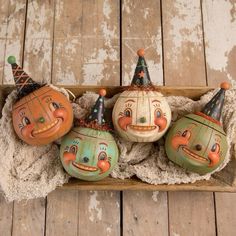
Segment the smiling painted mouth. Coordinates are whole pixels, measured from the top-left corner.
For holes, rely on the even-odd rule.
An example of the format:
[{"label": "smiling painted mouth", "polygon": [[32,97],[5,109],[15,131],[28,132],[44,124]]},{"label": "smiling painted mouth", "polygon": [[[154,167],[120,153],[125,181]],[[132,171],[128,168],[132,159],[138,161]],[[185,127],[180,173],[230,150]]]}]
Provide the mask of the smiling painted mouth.
[{"label": "smiling painted mouth", "polygon": [[98,170],[98,168],[96,167],[91,166],[87,166],[82,164],[77,163],[73,161],[72,164],[74,166],[77,168],[78,168],[85,171],[92,171],[93,172]]},{"label": "smiling painted mouth", "polygon": [[195,153],[194,153],[187,148],[183,147],[182,146],[182,150],[187,154],[188,154],[188,158],[189,157],[192,159],[196,160],[200,162],[206,163],[210,162],[208,160],[200,156]]},{"label": "smiling painted mouth", "polygon": [[156,129],[156,126],[145,126],[133,125],[129,125],[130,128],[134,130],[141,131],[148,131]]},{"label": "smiling painted mouth", "polygon": [[32,130],[34,131],[32,132],[33,136],[38,135],[38,134],[43,133],[49,131],[56,126],[59,122],[61,118],[56,118],[55,121],[54,121],[51,123],[45,126],[44,128]]}]

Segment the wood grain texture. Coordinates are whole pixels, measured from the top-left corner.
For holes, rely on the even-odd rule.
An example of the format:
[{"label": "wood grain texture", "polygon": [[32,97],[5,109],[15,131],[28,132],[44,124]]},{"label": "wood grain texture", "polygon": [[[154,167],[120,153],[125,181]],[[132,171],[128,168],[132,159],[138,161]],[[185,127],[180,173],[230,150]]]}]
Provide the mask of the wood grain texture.
[{"label": "wood grain texture", "polygon": [[168,215],[167,196],[167,192],[150,192],[138,191],[132,192],[128,191],[124,191],[123,196],[125,201],[123,211],[123,233],[125,236],[132,235],[138,236],[145,235],[157,235],[168,236]]},{"label": "wood grain texture", "polygon": [[[0,18],[4,18],[4,22],[1,22],[0,37],[0,50],[1,58],[3,55],[4,59],[0,64],[0,72],[2,67],[3,71],[4,69],[3,76],[3,80],[2,78],[4,84],[11,84],[15,81],[13,79],[11,66],[7,62],[7,57],[14,54],[20,64],[22,63],[23,46],[24,36],[25,23],[26,5],[26,0],[20,0],[18,1],[3,1],[0,4],[2,9],[0,14]],[[7,12],[4,12],[4,8],[5,10],[7,5]],[[2,36],[5,34],[5,37]],[[4,51],[3,49],[4,46]]]},{"label": "wood grain texture", "polygon": [[177,184],[169,185],[165,184],[159,185],[154,185],[143,182],[135,178],[120,180],[122,179],[116,179],[108,177],[98,182],[88,182],[76,179],[71,179],[68,184],[64,184],[61,188],[66,189],[90,190],[137,190],[160,191],[207,191],[232,192],[236,192],[236,186],[231,186],[228,184],[212,178],[210,180],[196,181],[195,183],[183,184]]},{"label": "wood grain texture", "polygon": [[138,58],[136,51],[140,48],[145,48],[145,57],[148,67],[151,79],[154,84],[159,85],[163,85],[162,54],[162,50],[161,27],[161,19],[160,0],[148,0],[144,1],[140,0],[123,0],[122,3],[122,85],[129,85],[132,79],[137,62]]},{"label": "wood grain texture", "polygon": [[23,201],[19,203],[15,202],[14,202],[13,223],[12,236],[29,236],[33,235],[36,236],[40,236],[44,235],[45,221],[45,199],[43,198],[38,198],[40,199],[29,200],[26,202]]},{"label": "wood grain texture", "polygon": [[236,59],[236,34],[234,33],[236,30],[236,1],[234,0],[219,1],[207,0],[203,0],[202,2],[203,24],[205,40],[206,62],[207,66],[208,84],[214,86],[225,80],[231,79],[236,81],[236,69],[235,65]]},{"label": "wood grain texture", "polygon": [[46,83],[51,81],[51,69],[52,53],[53,31],[54,5],[54,0],[48,1],[33,0],[29,0],[28,3],[27,17],[26,32],[25,40],[24,61],[24,70],[36,81],[42,83]]},{"label": "wood grain texture", "polygon": [[79,223],[79,235],[85,236],[88,235],[104,235],[119,236],[120,234],[120,193],[116,191],[79,191],[79,214],[80,218]]},{"label": "wood grain texture", "polygon": [[185,192],[177,192],[173,193],[169,193],[169,224],[170,236],[183,235],[189,235],[196,236],[203,235],[212,236],[216,235],[215,226],[214,203],[213,193],[195,192],[183,193]]},{"label": "wood grain texture", "polygon": [[234,236],[236,231],[236,215],[235,217],[236,209],[236,203],[235,205],[236,199],[236,193],[229,194],[227,193],[215,193],[215,197],[216,211],[217,230],[218,236]]},{"label": "wood grain texture", "polygon": [[0,26],[1,24],[0,31],[0,84],[2,84],[3,78],[4,69],[5,61],[5,50],[6,44],[7,26],[7,19],[8,11],[9,1],[1,0],[0,3]]},{"label": "wood grain texture", "polygon": [[63,235],[70,236],[75,236],[79,235],[78,233],[79,211],[79,204],[80,198],[77,190],[72,190],[66,191],[64,190],[55,190],[48,195],[47,200],[46,224],[46,236],[58,235],[63,236]]},{"label": "wood grain texture", "polygon": [[165,85],[180,86],[184,85],[187,86],[203,86],[206,84],[205,75],[205,68],[203,38],[202,28],[201,11],[200,0],[193,1],[185,0],[180,0],[174,1],[170,0],[162,1],[163,31],[164,60]]},{"label": "wood grain texture", "polygon": [[7,203],[5,200],[5,199],[1,193],[0,198],[0,234],[6,236],[11,236],[12,224],[12,217],[13,207],[13,203]]},{"label": "wood grain texture", "polygon": [[65,1],[56,1],[54,48],[53,73],[53,83],[58,84],[105,85],[119,85],[120,81],[119,76],[120,61],[119,52],[119,0],[85,0],[79,1],[75,0],[69,1],[63,0]]}]

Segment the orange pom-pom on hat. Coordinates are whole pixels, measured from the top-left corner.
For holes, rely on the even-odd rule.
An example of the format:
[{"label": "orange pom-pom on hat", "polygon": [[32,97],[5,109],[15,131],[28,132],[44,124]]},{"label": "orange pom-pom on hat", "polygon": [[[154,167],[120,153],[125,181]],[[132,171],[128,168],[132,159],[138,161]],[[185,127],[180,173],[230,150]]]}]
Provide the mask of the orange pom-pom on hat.
[{"label": "orange pom-pom on hat", "polygon": [[104,97],[105,95],[106,97],[106,90],[104,89],[100,89],[99,91],[99,95]]},{"label": "orange pom-pom on hat", "polygon": [[230,87],[230,83],[229,83],[225,81],[221,83],[220,86],[222,89],[228,90]]},{"label": "orange pom-pom on hat", "polygon": [[144,49],[142,48],[137,51],[137,55],[141,57],[144,57],[145,53]]}]

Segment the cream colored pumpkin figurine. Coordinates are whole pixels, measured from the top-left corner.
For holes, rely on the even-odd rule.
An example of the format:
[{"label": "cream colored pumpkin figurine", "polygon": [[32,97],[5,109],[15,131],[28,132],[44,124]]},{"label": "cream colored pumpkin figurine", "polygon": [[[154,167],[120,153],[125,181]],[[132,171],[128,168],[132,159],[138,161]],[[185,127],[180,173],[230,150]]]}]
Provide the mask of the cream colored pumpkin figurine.
[{"label": "cream colored pumpkin figurine", "polygon": [[144,57],[144,49],[139,49],[137,53],[139,57],[134,76],[130,86],[126,91],[122,92],[115,104],[112,116],[114,127],[118,133],[121,137],[128,141],[137,142],[151,142],[156,141],[162,137],[168,129],[171,119],[171,111],[169,106],[164,96],[152,85],[149,74],[148,69]]}]

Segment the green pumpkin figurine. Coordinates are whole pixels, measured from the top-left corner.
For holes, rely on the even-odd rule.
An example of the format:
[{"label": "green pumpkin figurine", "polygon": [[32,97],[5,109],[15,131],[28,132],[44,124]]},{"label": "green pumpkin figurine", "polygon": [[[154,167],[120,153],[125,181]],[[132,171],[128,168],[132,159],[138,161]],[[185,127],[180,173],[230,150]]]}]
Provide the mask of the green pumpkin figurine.
[{"label": "green pumpkin figurine", "polygon": [[60,150],[60,157],[64,168],[68,173],[70,175],[76,178],[89,181],[95,181],[100,180],[108,176],[116,164],[118,159],[118,149],[115,141],[113,137],[109,132],[109,127],[104,119],[104,97],[106,94],[106,90],[102,89],[99,92],[99,97],[96,102],[92,110],[90,115],[84,120],[80,120],[79,123],[80,126],[74,128],[63,138]]},{"label": "green pumpkin figurine", "polygon": [[202,111],[194,114],[189,114],[178,120],[169,131],[166,138],[165,147],[168,158],[175,163],[189,171],[195,172],[202,175],[211,172],[217,168],[223,161],[227,152],[228,147],[225,133],[220,122],[221,114],[224,102],[225,92],[231,86],[225,82],[221,84],[221,88],[218,92],[205,106]]}]

